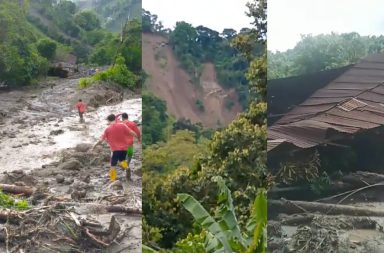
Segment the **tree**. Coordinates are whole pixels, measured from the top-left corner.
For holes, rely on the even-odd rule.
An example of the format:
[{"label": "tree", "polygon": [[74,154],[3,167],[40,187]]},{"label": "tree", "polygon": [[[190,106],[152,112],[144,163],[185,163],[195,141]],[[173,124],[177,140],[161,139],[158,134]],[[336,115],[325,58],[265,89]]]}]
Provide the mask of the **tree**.
[{"label": "tree", "polygon": [[272,79],[293,76],[308,74],[325,70],[337,68],[353,64],[369,54],[380,52],[384,49],[384,40],[383,36],[375,37],[361,36],[356,32],[338,34],[334,33],[328,34],[321,34],[316,36],[308,35],[303,35],[301,39],[294,48],[285,52],[268,52],[268,78]]},{"label": "tree", "polygon": [[223,30],[221,34],[225,39],[231,39],[236,36],[237,32],[237,31],[231,28],[227,28],[223,29]]},{"label": "tree", "polygon": [[61,0],[57,6],[61,11],[67,14],[68,14],[72,15],[76,13],[76,4],[71,1],[67,0]]},{"label": "tree", "polygon": [[87,31],[91,31],[100,28],[101,23],[100,20],[96,14],[92,11],[84,11],[77,14],[76,13],[75,19],[75,23],[83,29]]},{"label": "tree", "polygon": [[166,104],[163,100],[161,100],[153,95],[149,93],[143,93],[142,96],[143,104],[145,105],[143,108],[143,146],[145,147],[148,145],[154,144],[165,140],[164,128],[166,128],[168,119]]},{"label": "tree", "polygon": [[153,32],[153,29],[151,19],[151,14],[150,12],[143,9],[142,10],[142,31],[145,32]]},{"label": "tree", "polygon": [[33,26],[28,23],[23,13],[22,7],[15,1],[0,1],[0,23],[1,27],[0,32],[0,83],[5,83],[11,87],[18,86],[27,85],[34,82],[37,77],[45,75],[47,73],[48,63],[46,59],[41,56],[36,48],[37,37]]},{"label": "tree", "polygon": [[38,52],[39,50],[40,55],[48,59],[48,60],[52,60],[55,56],[57,45],[54,41],[47,39],[40,39],[37,45]]},{"label": "tree", "polygon": [[[227,127],[218,131],[208,145],[208,149],[195,159],[194,163],[188,167],[180,167],[167,174],[157,175],[153,172],[143,173],[143,183],[147,186],[143,196],[143,211],[149,226],[158,229],[162,236],[157,242],[159,246],[169,248],[175,245],[175,241],[179,240],[171,252],[209,252],[216,249],[220,252],[266,252],[266,205],[265,196],[265,188],[269,187],[266,175],[266,144],[267,136],[265,92],[266,88],[266,33],[266,1],[255,1],[250,7],[249,15],[255,19],[255,27],[244,31],[234,39],[233,43],[242,54],[249,67],[246,76],[251,85],[250,90],[250,102],[247,111],[243,113]],[[190,54],[186,45],[200,46],[195,44],[197,36],[191,26],[185,23],[179,23],[179,28],[176,33],[172,32],[171,36],[176,53],[180,55],[190,55],[188,59],[193,59],[194,55]],[[219,187],[211,181],[220,176],[232,193],[233,200],[229,201],[229,194],[221,195],[219,207],[215,204],[214,197]],[[180,195],[183,203],[187,205],[196,222],[192,224],[184,210],[180,208],[180,203],[175,201],[176,193],[184,193],[189,195]],[[244,228],[250,228],[246,243],[242,237],[231,236],[233,231],[245,231]],[[233,216],[236,211],[238,220],[229,226],[223,219]],[[213,213],[221,219],[217,220],[208,214]],[[247,217],[253,217],[253,224],[248,223]],[[209,230],[215,228],[214,232]],[[261,29],[256,29],[259,25]]]}]

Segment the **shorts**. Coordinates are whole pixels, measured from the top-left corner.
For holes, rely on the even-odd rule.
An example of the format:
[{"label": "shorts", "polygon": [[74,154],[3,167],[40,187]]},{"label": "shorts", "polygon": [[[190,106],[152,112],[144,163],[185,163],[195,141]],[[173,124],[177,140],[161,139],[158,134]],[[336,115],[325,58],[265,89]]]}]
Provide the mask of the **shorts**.
[{"label": "shorts", "polygon": [[111,161],[111,166],[116,166],[118,162],[120,162],[126,160],[127,151],[125,150],[121,150],[119,151],[114,151],[112,152]]},{"label": "shorts", "polygon": [[134,150],[133,146],[129,146],[128,149],[127,153],[128,157],[132,157],[133,156]]}]

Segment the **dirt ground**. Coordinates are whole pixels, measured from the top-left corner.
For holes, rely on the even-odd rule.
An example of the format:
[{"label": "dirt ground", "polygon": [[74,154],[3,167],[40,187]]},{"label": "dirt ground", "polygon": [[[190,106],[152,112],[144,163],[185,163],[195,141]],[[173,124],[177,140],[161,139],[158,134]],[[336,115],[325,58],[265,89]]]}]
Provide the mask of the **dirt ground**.
[{"label": "dirt ground", "polygon": [[[105,118],[110,113],[128,112],[131,120],[141,123],[141,100],[134,94],[115,88],[99,85],[83,90],[77,90],[78,79],[54,79],[36,89],[0,93],[0,173],[0,183],[32,188],[34,193],[29,197],[21,196],[15,197],[28,200],[30,208],[25,211],[0,210],[0,252],[30,253],[61,252],[106,252],[110,253],[127,252],[141,252],[141,145],[135,142],[135,153],[131,163],[132,181],[127,181],[123,169],[118,170],[118,181],[110,185],[108,176],[110,151],[105,143],[93,151],[89,149],[94,144],[106,126]],[[86,122],[81,124],[72,106],[81,97],[89,106],[89,110],[85,117]]]},{"label": "dirt ground", "polygon": [[[181,67],[166,39],[159,35],[143,34],[143,68],[149,76],[146,82],[148,89],[167,102],[167,107],[170,113],[179,118],[186,118],[195,123],[201,122],[204,126],[216,128],[220,125],[226,125],[234,119],[241,110],[241,106],[238,102],[237,93],[233,90],[223,90],[217,81],[214,65],[209,63],[204,65],[199,87],[191,82],[191,77]],[[230,111],[225,106],[225,98],[229,98],[235,103]],[[200,111],[195,104],[197,100],[203,101],[205,111]]]}]

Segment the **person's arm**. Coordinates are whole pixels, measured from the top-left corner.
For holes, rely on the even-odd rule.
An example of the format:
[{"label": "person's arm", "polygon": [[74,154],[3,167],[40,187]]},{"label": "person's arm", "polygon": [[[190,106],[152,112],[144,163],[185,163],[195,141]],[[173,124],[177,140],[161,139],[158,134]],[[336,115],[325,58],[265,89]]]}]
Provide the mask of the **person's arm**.
[{"label": "person's arm", "polygon": [[103,141],[103,139],[101,139],[97,142],[96,143],[92,148],[91,150],[93,150],[97,147],[96,146],[100,145]]},{"label": "person's arm", "polygon": [[100,145],[103,141],[107,139],[107,129],[106,129],[103,134],[100,138],[95,144],[92,148],[91,150],[94,150],[96,146]]},{"label": "person's arm", "polygon": [[134,131],[129,127],[126,125],[125,125],[127,130],[129,134],[137,138],[138,138],[136,133],[134,132],[136,131]]},{"label": "person's arm", "polygon": [[141,133],[137,125],[135,123],[134,125],[134,129],[133,129],[137,135],[138,142],[141,143]]}]

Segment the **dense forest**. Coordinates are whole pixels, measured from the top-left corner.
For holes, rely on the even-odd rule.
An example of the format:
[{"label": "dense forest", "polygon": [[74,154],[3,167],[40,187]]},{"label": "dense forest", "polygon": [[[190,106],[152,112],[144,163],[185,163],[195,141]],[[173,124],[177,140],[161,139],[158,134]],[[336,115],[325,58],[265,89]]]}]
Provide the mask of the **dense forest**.
[{"label": "dense forest", "polygon": [[131,19],[120,24],[123,28],[117,33],[108,31],[105,27],[104,17],[98,15],[94,9],[81,10],[74,2],[68,1],[43,0],[29,1],[25,0],[16,2],[8,0],[0,1],[0,24],[2,28],[0,32],[0,82],[10,87],[27,85],[36,83],[39,78],[46,76],[50,65],[56,62],[66,62],[98,66],[115,64],[119,57],[120,69],[116,67],[108,73],[114,72],[117,76],[110,78],[104,75],[98,78],[118,80],[122,83],[124,78],[117,75],[128,75],[130,87],[134,88],[140,85],[141,71],[141,23],[139,19]]},{"label": "dense forest", "polygon": [[[265,175],[266,153],[266,105],[265,101],[266,91],[266,1],[254,1],[247,5],[252,22],[253,28],[234,34],[227,46],[232,48],[232,52],[238,52],[235,57],[226,60],[242,59],[244,69],[242,75],[249,85],[249,99],[246,110],[225,128],[214,132],[206,130],[185,120],[174,121],[166,112],[166,104],[151,94],[143,93],[143,127],[145,147],[143,165],[143,234],[144,252],[266,252],[266,239],[265,235],[266,217]],[[175,50],[179,50],[179,59],[183,54],[192,59],[212,59],[215,55],[205,54],[196,55],[184,52],[188,47],[179,46],[189,42],[180,42],[178,32],[197,32],[195,28],[181,21],[175,29],[177,33],[165,31],[173,40]],[[144,11],[143,28],[145,32],[162,31],[161,22],[155,22],[156,16]],[[216,42],[205,46],[214,48],[220,44]],[[199,43],[200,53],[207,52]],[[226,38],[221,38],[221,44]]]},{"label": "dense forest", "polygon": [[[176,56],[181,63],[183,68],[189,73],[193,82],[198,84],[202,71],[202,67],[203,63],[210,62],[214,63],[219,84],[226,88],[235,88],[239,95],[239,101],[245,109],[248,103],[248,80],[243,76],[248,66],[247,62],[237,49],[231,46],[231,44],[236,36],[247,33],[250,29],[244,28],[238,32],[231,28],[227,28],[220,32],[211,29],[202,25],[195,27],[188,23],[183,21],[177,22],[174,29],[165,29],[161,22],[156,14],[151,14],[148,10],[143,10],[142,18],[143,26],[143,32],[161,34],[169,38],[169,42]],[[262,47],[256,47],[254,51],[260,51]]]},{"label": "dense forest", "polygon": [[76,0],[77,3],[80,9],[94,9],[95,11],[100,17],[106,29],[110,31],[117,32],[121,31],[121,24],[126,22],[127,18],[136,19],[140,19],[141,8],[142,2],[141,0]]},{"label": "dense forest", "polygon": [[384,36],[360,36],[357,32],[339,34],[335,33],[327,34],[323,34],[315,36],[309,35],[303,35],[301,39],[294,48],[283,52],[268,52],[268,79],[273,79],[307,74],[325,70],[337,68],[356,63],[360,59],[370,54],[383,51],[384,47]]}]

